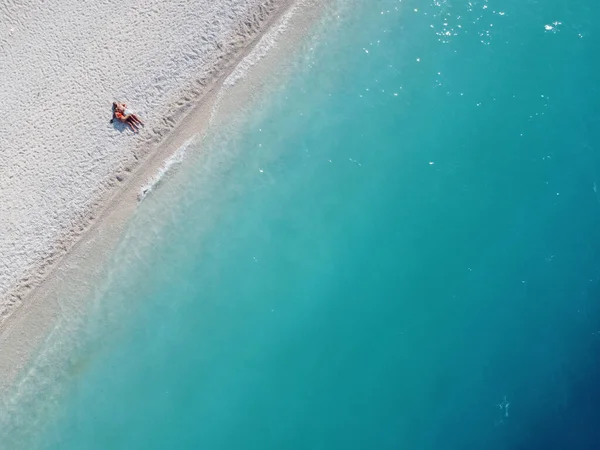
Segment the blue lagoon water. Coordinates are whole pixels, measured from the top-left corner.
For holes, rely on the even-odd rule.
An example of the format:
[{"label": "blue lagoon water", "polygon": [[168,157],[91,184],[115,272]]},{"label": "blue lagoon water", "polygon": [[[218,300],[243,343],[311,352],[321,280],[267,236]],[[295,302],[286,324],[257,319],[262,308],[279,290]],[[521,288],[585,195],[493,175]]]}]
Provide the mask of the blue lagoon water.
[{"label": "blue lagoon water", "polygon": [[12,430],[11,448],[74,449],[600,449],[600,362],[600,202],[598,58],[597,2],[365,0],[346,3],[327,11],[325,23],[299,47],[291,74],[270,90],[240,125],[211,131],[205,141],[191,145],[182,168],[142,203],[97,290],[80,343],[50,393],[22,406],[32,418]]}]

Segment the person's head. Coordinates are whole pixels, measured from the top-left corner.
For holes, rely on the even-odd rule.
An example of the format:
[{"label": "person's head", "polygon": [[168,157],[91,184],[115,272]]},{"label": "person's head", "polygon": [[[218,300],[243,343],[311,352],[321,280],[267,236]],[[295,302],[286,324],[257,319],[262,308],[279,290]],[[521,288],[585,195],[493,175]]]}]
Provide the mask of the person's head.
[{"label": "person's head", "polygon": [[118,105],[115,101],[114,103],[113,101],[112,106],[113,111],[117,109]]}]

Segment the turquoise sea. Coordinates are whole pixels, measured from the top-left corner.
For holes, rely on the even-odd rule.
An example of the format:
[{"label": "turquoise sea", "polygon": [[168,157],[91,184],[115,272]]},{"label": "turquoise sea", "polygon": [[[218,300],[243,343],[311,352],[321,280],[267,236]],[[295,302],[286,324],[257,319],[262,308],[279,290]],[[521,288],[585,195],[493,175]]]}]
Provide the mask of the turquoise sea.
[{"label": "turquoise sea", "polygon": [[47,341],[47,353],[64,353],[60,363],[50,363],[42,348],[20,390],[36,392],[4,407],[0,444],[2,449],[457,449],[600,449],[600,113],[597,87],[600,3],[518,0],[351,0],[326,8],[323,19],[289,61],[290,75],[270,74],[271,89],[235,124],[212,130],[203,141],[190,144],[184,163],[143,201],[94,292],[84,324],[61,352],[60,331]]}]

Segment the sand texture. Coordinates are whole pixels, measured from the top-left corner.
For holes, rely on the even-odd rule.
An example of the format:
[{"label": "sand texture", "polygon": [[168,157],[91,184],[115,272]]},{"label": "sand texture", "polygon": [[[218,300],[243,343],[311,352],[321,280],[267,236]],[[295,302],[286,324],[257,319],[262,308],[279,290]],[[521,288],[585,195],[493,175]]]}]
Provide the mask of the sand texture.
[{"label": "sand texture", "polygon": [[[47,275],[50,267],[63,256],[94,221],[106,200],[124,184],[207,91],[211,84],[256,37],[279,8],[289,2],[281,0],[200,0],[191,1],[137,0],[126,2],[115,0],[5,0],[0,5],[0,99],[4,112],[0,127],[0,324]],[[144,119],[146,127],[137,135],[121,126],[109,124],[112,100],[124,101]]]}]

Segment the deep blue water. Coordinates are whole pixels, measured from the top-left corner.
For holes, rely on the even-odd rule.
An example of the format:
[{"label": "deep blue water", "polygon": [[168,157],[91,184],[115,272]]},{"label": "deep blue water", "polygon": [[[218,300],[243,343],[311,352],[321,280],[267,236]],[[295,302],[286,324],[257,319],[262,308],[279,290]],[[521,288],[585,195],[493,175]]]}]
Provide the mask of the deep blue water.
[{"label": "deep blue water", "polygon": [[42,411],[27,432],[27,445],[45,449],[523,449],[600,449],[600,309],[600,177],[597,54],[600,42],[594,22],[600,15],[597,2],[518,1],[442,2],[377,0],[352,2],[299,48],[292,76],[272,90],[238,128],[213,130],[203,143],[193,144],[180,170],[142,203],[95,294],[85,331],[47,410],[39,399],[22,407]]}]

